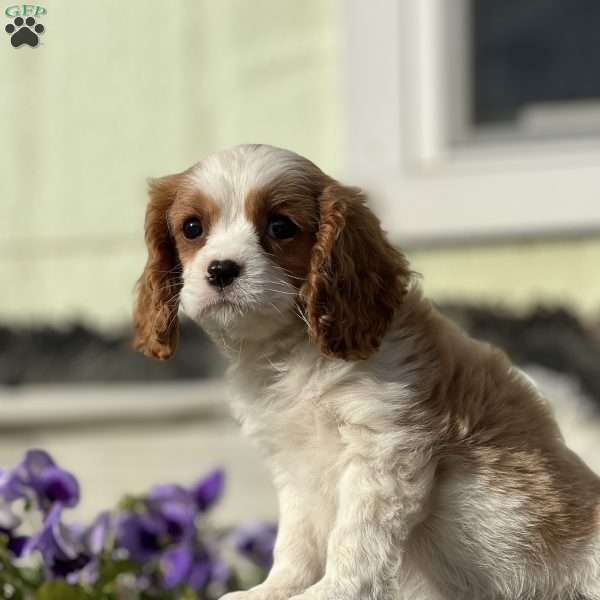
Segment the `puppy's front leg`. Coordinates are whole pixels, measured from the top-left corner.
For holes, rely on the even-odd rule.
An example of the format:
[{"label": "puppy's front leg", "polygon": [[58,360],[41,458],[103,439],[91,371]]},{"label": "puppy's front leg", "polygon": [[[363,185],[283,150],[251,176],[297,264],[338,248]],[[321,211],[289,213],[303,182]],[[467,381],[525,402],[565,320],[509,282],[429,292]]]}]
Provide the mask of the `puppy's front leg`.
[{"label": "puppy's front leg", "polygon": [[274,550],[274,560],[272,569],[264,582],[248,591],[226,594],[220,600],[286,600],[304,590],[320,579],[324,571],[324,552],[319,552],[310,517],[310,509],[315,509],[311,504],[307,504],[304,496],[286,485],[279,490],[280,519],[277,538]]},{"label": "puppy's front leg", "polygon": [[398,597],[399,573],[407,540],[413,527],[424,518],[424,507],[432,485],[434,468],[430,463],[422,469],[395,467],[393,472],[382,472],[369,463],[360,461],[350,464],[340,482],[338,511],[334,528],[330,535],[327,548],[326,572],[321,580],[303,593],[293,597],[293,600],[389,600]]}]

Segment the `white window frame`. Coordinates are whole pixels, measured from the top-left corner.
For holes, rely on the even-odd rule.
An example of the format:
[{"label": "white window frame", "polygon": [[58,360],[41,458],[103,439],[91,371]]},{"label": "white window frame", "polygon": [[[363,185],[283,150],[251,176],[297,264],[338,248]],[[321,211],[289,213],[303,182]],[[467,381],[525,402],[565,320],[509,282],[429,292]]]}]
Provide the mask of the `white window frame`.
[{"label": "white window frame", "polygon": [[575,140],[557,139],[543,142],[510,140],[499,142],[452,144],[457,129],[466,124],[466,115],[461,113],[460,95],[468,92],[463,58],[466,51],[466,35],[460,35],[468,0],[346,0],[342,4],[344,23],[344,82],[347,101],[347,153],[345,162],[348,179],[367,188],[387,230],[396,238],[408,244],[420,244],[432,241],[531,235],[578,234],[600,231],[600,137]]}]

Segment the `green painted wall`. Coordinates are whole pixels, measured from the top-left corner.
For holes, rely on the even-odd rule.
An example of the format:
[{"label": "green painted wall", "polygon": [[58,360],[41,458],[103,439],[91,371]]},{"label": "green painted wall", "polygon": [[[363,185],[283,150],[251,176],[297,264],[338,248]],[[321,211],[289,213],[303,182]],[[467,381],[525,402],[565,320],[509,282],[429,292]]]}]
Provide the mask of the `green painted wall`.
[{"label": "green painted wall", "polygon": [[525,241],[502,244],[454,247],[439,247],[409,251],[414,269],[423,275],[422,285],[429,295],[439,300],[465,300],[493,305],[501,303],[524,311],[533,305],[542,304],[552,306],[563,305],[573,308],[583,316],[600,321],[600,236],[575,240]]},{"label": "green painted wall", "polygon": [[213,151],[242,142],[263,142],[292,148],[334,172],[339,168],[342,138],[336,59],[340,40],[335,0],[179,0],[175,3],[155,0],[96,0],[92,1],[46,0],[47,15],[41,18],[46,28],[40,47],[13,49],[6,38],[0,40],[0,110],[4,118],[0,148],[0,278],[5,292],[0,295],[0,320],[60,320],[76,316],[109,324],[129,319],[132,288],[144,262],[141,228],[145,203],[145,178],[185,168]]}]

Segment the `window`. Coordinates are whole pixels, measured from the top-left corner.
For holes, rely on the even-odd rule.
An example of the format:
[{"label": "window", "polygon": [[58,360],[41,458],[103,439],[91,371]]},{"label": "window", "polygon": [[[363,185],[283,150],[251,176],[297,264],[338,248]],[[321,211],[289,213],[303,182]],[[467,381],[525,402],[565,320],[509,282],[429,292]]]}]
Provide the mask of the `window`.
[{"label": "window", "polygon": [[469,116],[463,134],[465,138],[504,135],[509,138],[554,139],[564,136],[590,136],[600,134],[600,78],[594,75],[600,72],[600,4],[595,0],[555,0],[551,2],[544,0],[469,0],[467,10],[463,15],[468,42],[467,55],[462,57],[468,73],[466,92],[460,99],[467,104],[464,112]]},{"label": "window", "polygon": [[404,0],[400,2],[350,0],[346,6],[346,66],[348,91],[349,139],[348,166],[351,178],[375,191],[374,197],[392,233],[419,244],[430,239],[600,231],[600,79],[594,76],[600,64],[600,5],[594,0],[556,0],[552,3],[541,0]]}]

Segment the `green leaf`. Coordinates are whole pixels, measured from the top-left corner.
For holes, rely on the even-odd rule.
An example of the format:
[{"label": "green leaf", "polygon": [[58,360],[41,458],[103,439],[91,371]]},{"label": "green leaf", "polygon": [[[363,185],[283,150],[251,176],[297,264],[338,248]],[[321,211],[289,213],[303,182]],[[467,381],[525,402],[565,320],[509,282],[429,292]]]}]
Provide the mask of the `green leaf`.
[{"label": "green leaf", "polygon": [[100,588],[115,581],[121,574],[128,573],[134,573],[138,571],[140,567],[131,561],[127,560],[115,560],[108,556],[104,556],[101,561],[99,569],[99,575],[96,583],[96,587]]},{"label": "green leaf", "polygon": [[7,585],[12,591],[13,597],[18,600],[31,597],[32,592],[36,589],[38,584],[41,579],[41,570],[28,567],[20,567],[14,564],[12,556],[6,546],[8,539],[5,535],[0,535],[0,586]]},{"label": "green leaf", "polygon": [[198,600],[198,598],[194,591],[190,588],[186,587],[180,597],[181,600]]},{"label": "green leaf", "polygon": [[35,595],[35,600],[91,600],[84,588],[78,585],[72,585],[63,580],[53,580],[45,583],[38,589]]},{"label": "green leaf", "polygon": [[126,495],[118,502],[118,508],[121,510],[129,510],[141,512],[145,512],[147,508],[146,503],[144,496],[136,495]]}]

